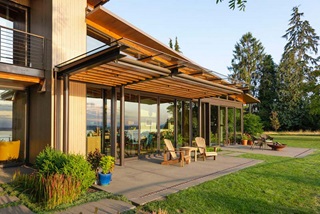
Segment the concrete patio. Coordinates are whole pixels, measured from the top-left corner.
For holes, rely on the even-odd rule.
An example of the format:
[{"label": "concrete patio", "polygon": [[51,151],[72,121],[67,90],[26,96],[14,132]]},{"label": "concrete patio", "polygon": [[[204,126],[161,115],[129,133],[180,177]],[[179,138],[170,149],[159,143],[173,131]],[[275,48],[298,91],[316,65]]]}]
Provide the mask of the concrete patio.
[{"label": "concrete patio", "polygon": [[286,147],[279,151],[272,150],[271,148],[267,146],[262,149],[256,146],[255,148],[251,149],[250,150],[251,145],[242,146],[244,145],[231,145],[229,146],[221,147],[222,151],[224,151],[220,154],[224,154],[233,153],[228,155],[236,156],[240,155],[244,153],[259,154],[277,156],[300,158],[304,157],[314,152],[314,149],[304,148]]},{"label": "concrete patio", "polygon": [[137,160],[128,161],[124,167],[116,167],[114,171],[111,185],[107,186],[97,186],[95,187],[115,194],[120,194],[125,196],[136,205],[142,205],[151,201],[160,199],[168,195],[213,179],[254,165],[259,163],[262,161],[228,156],[219,155],[215,161],[211,158],[204,161],[199,158],[197,162],[193,162],[180,168],[179,164],[167,166],[161,165],[160,164],[163,159],[161,155]]}]

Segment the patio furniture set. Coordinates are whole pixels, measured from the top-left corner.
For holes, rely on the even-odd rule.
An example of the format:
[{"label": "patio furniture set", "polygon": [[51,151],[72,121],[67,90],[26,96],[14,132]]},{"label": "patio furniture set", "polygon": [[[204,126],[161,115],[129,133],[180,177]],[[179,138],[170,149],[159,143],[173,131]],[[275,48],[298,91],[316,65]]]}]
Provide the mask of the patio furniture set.
[{"label": "patio furniture set", "polygon": [[272,150],[274,150],[279,151],[286,147],[286,144],[282,144],[278,142],[273,142],[273,138],[271,136],[267,135],[263,134],[265,135],[262,135],[258,138],[252,136],[253,140],[253,142],[250,148],[251,149],[253,150],[256,146],[259,146],[260,149],[266,149],[268,145]]},{"label": "patio furniture set", "polygon": [[168,165],[173,164],[180,163],[180,166],[183,167],[184,163],[189,164],[191,161],[191,153],[193,153],[194,160],[196,163],[197,159],[198,153],[199,150],[199,157],[203,158],[203,161],[205,161],[207,157],[213,157],[214,161],[215,160],[217,155],[216,147],[214,147],[214,151],[212,152],[208,152],[206,146],[205,139],[200,137],[196,137],[195,139],[197,146],[197,147],[184,146],[177,149],[174,148],[171,141],[167,139],[164,139],[165,146],[164,161],[160,163],[163,165]]}]

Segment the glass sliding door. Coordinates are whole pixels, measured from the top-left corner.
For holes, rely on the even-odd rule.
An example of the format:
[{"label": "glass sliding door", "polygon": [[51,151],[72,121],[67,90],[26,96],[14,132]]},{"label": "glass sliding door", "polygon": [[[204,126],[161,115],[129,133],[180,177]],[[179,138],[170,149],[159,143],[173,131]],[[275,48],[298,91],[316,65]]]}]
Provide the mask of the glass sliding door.
[{"label": "glass sliding door", "polygon": [[228,108],[228,137],[229,143],[233,144],[235,140],[235,122],[234,115],[235,117],[234,112],[235,114],[234,108]]},{"label": "glass sliding door", "polygon": [[210,133],[210,145],[214,144],[215,145],[219,144],[218,139],[219,141],[218,134],[219,131],[218,126],[219,122],[218,121],[218,116],[219,112],[218,110],[218,106],[210,105],[211,107],[211,116]]},{"label": "glass sliding door", "polygon": [[174,146],[174,101],[175,100],[171,100],[165,99],[160,98],[160,149],[163,150],[164,148],[164,144],[163,139],[170,139]]},{"label": "glass sliding door", "polygon": [[220,109],[220,145],[224,145],[224,143],[226,139],[226,108],[221,106]]},{"label": "glass sliding door", "polygon": [[139,96],[134,94],[127,94],[129,93],[125,94],[125,146],[125,158],[138,156],[139,140],[139,121],[138,106]]},{"label": "glass sliding door", "polygon": [[86,114],[87,122],[87,131],[86,148],[86,152],[88,153],[97,149],[102,152],[101,143],[101,135],[102,137],[101,129],[103,125],[103,108],[102,91],[101,89],[93,88],[87,88],[87,110]]},{"label": "glass sliding door", "polygon": [[242,137],[241,134],[242,134],[241,131],[241,109],[236,109],[236,143],[239,143],[240,145]]},{"label": "glass sliding door", "polygon": [[198,112],[199,108],[198,106],[198,102],[192,102],[192,141],[194,141],[195,137],[201,136],[200,135],[199,131],[198,116]]},{"label": "glass sliding door", "polygon": [[140,101],[140,128],[141,126],[140,137],[141,141],[140,142],[140,153],[143,154],[149,153],[153,153],[157,151],[157,132],[158,134],[157,125],[157,116],[158,118],[157,111],[157,98],[153,97],[143,96],[141,96]]}]

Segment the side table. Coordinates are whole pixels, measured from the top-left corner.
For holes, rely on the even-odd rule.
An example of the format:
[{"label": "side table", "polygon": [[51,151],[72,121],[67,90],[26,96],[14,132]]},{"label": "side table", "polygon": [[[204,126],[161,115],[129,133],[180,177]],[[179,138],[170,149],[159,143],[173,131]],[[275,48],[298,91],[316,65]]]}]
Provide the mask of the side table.
[{"label": "side table", "polygon": [[183,146],[185,147],[180,147],[179,149],[187,152],[190,157],[191,157],[191,152],[194,152],[194,160],[196,163],[197,159],[197,152],[198,148],[197,147]]}]

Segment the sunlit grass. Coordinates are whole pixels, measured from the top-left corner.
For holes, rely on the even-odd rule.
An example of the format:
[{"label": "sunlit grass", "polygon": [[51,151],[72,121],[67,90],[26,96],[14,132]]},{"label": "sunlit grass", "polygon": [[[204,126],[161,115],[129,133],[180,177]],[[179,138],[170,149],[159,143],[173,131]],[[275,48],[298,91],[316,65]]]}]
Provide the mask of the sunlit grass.
[{"label": "sunlit grass", "polygon": [[278,135],[272,135],[270,136],[274,137],[274,141],[277,141],[283,144],[286,144],[291,147],[310,148],[316,149],[320,149],[320,135]]},{"label": "sunlit grass", "polygon": [[[199,185],[180,192],[175,194],[169,195],[166,200],[151,202],[141,208],[148,211],[156,211],[160,208],[171,213],[320,213],[320,181],[319,177],[320,171],[320,152],[316,151],[315,153],[303,158],[296,158],[280,157],[252,154],[245,154],[240,157],[263,160],[264,162],[255,166],[240,171]],[[292,146],[315,148],[320,148],[320,137],[298,136],[280,136],[276,135],[274,139]]]}]

